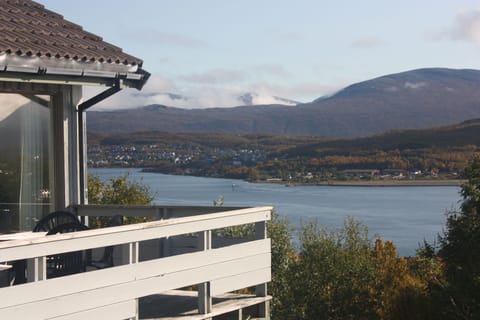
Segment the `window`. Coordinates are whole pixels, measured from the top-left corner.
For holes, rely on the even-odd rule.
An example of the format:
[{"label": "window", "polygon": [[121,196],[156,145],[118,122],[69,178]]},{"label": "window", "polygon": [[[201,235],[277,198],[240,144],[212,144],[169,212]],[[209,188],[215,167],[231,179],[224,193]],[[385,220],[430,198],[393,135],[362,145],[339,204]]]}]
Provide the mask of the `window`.
[{"label": "window", "polygon": [[19,94],[10,94],[2,93],[0,97],[0,226],[0,232],[31,231],[37,221],[44,215],[50,211],[53,203],[52,184],[52,135],[50,97],[46,96],[28,98]]}]

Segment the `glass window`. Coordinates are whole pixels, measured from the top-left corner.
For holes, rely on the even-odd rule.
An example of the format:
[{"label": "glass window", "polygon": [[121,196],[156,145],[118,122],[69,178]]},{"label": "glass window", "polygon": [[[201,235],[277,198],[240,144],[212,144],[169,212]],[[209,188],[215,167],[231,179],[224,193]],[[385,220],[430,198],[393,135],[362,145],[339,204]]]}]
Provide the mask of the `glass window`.
[{"label": "glass window", "polygon": [[31,231],[38,220],[44,215],[50,211],[52,204],[51,184],[52,180],[51,169],[53,165],[49,162],[53,161],[51,149],[51,109],[48,96],[34,97],[30,98],[17,94],[0,94],[0,228],[0,232]]}]

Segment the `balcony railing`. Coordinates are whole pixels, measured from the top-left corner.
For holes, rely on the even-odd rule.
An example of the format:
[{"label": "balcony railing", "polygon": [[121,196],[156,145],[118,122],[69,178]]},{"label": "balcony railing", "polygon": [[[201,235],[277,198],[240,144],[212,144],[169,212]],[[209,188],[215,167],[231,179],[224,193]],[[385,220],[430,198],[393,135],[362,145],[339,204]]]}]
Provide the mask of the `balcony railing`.
[{"label": "balcony railing", "polygon": [[[77,214],[87,216],[121,214],[128,216],[155,216],[157,221],[33,238],[29,240],[17,240],[0,242],[0,262],[27,260],[29,283],[0,288],[0,319],[134,319],[145,318],[210,319],[223,314],[233,319],[242,319],[243,310],[253,310],[253,317],[268,318],[269,297],[266,291],[266,284],[271,278],[271,245],[266,232],[266,224],[271,216],[271,207],[244,208],[240,209],[217,207],[175,207],[81,206],[76,208]],[[100,270],[93,270],[48,280],[46,273],[46,256],[73,251],[95,250],[114,245],[117,259],[114,267]],[[254,237],[245,240],[225,242],[211,234],[213,230],[254,223]],[[237,290],[255,287],[255,294],[239,294]]]}]

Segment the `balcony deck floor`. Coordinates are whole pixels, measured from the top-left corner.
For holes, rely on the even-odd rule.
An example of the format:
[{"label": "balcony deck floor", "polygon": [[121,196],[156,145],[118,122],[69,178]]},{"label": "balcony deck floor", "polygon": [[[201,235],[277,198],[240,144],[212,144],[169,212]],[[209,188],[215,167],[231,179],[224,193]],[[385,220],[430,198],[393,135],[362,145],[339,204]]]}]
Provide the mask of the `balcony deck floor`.
[{"label": "balcony deck floor", "polygon": [[198,314],[198,300],[196,291],[172,290],[161,294],[141,298],[139,302],[140,319],[147,320],[182,320],[186,319],[197,320],[208,319],[222,315],[226,315],[225,319],[232,319],[227,314],[237,310],[247,308],[270,301],[272,297],[257,297],[253,295],[237,294],[229,293],[213,297],[212,306],[212,312],[208,314]]}]

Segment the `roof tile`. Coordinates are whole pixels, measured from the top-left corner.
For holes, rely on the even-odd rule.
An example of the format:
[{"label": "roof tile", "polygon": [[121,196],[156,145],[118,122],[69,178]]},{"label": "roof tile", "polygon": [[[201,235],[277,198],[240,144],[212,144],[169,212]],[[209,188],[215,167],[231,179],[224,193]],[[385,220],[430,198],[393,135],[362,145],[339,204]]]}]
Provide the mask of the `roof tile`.
[{"label": "roof tile", "polygon": [[63,16],[47,9],[42,5],[30,0],[1,0],[0,5],[0,53],[52,57],[93,62],[104,62],[129,65],[137,65],[141,67],[143,60],[124,53],[122,49],[106,42],[99,36],[86,31],[80,26],[64,19]]}]

